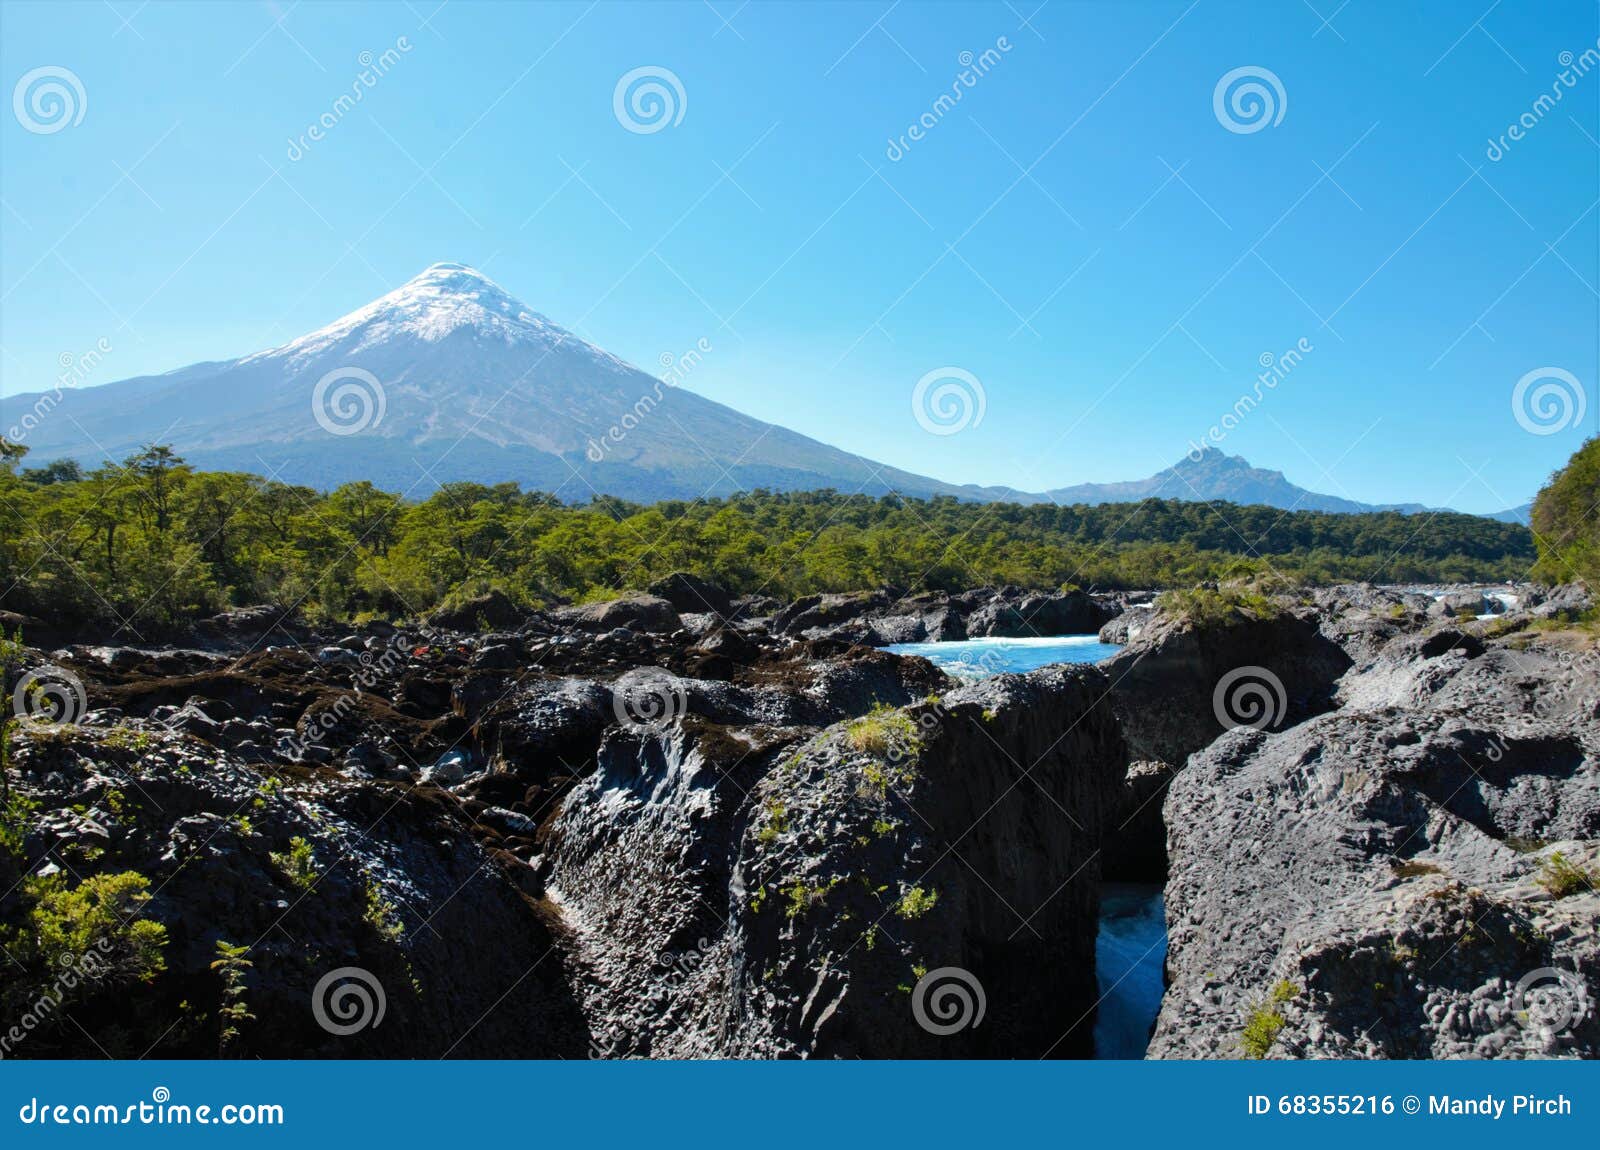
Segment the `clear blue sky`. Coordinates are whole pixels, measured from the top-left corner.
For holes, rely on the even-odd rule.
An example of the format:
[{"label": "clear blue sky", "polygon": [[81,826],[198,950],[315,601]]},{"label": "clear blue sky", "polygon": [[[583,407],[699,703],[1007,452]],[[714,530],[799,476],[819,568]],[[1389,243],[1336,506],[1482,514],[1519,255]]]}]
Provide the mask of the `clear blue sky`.
[{"label": "clear blue sky", "polygon": [[[1579,77],[1496,162],[1485,151],[1600,35],[1594,0],[1406,4],[1312,0],[937,5],[708,3],[626,5],[162,3],[92,2],[0,6],[0,96],[41,65],[69,68],[85,92],[82,121],[39,134],[0,109],[0,392],[48,387],[60,356],[111,343],[94,383],[254,352],[321,325],[443,259],[475,264],[534,308],[648,370],[705,337],[714,349],[686,386],[751,413],[880,460],[954,481],[1043,487],[1141,476],[1175,460],[1252,385],[1258,358],[1308,340],[1315,350],[1221,445],[1310,487],[1368,501],[1410,500],[1484,511],[1523,501],[1583,439],[1580,428],[1530,435],[1511,415],[1512,387],[1535,368],[1562,367],[1588,388],[1588,430],[1596,420],[1600,68]],[[972,372],[987,396],[982,425],[936,438],[910,417],[912,386],[941,366]],[[671,69],[686,93],[680,122],[649,134],[625,131],[612,110],[618,78],[645,64]],[[1245,65],[1271,70],[1286,93],[1280,122],[1249,133],[1226,130],[1212,106],[1218,80]],[[981,53],[1004,36],[1010,49],[896,162],[885,151],[958,77],[962,52]],[[362,52],[380,54],[404,36],[411,49],[295,161],[288,145],[358,82]]]}]

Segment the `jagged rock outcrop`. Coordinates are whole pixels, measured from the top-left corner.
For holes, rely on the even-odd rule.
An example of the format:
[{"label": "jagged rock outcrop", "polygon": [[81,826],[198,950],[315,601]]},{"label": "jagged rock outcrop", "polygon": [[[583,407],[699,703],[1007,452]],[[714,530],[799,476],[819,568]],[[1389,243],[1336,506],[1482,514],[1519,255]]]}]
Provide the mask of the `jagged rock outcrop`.
[{"label": "jagged rock outcrop", "polygon": [[805,596],[773,615],[772,626],[777,633],[807,638],[829,638],[878,645],[911,642],[959,640],[970,637],[1037,637],[1093,633],[1119,613],[1121,601],[1110,597],[1096,598],[1078,590],[1055,593],[1035,593],[1012,587],[979,589],[960,593],[926,592],[906,596],[890,591]]},{"label": "jagged rock outcrop", "polygon": [[[892,714],[881,712],[794,744],[792,730],[730,731],[687,722],[645,735],[630,732],[608,740],[600,770],[569,797],[549,839],[551,886],[591,976],[579,987],[589,1016],[616,1021],[595,1036],[604,1052],[680,1056],[1081,1056],[1089,1051],[1094,1006],[1093,940],[1098,891],[1097,844],[1102,823],[1116,800],[1124,752],[1097,670],[1079,667],[993,678]],[[986,1008],[981,1025],[942,1036],[918,1024],[914,1000],[938,1023],[944,998],[915,992],[924,972],[960,967],[981,986]],[[651,888],[642,901],[619,884]]]},{"label": "jagged rock outcrop", "polygon": [[671,602],[655,595],[636,594],[623,596],[583,607],[563,609],[555,616],[585,630],[604,631],[622,628],[643,632],[669,633],[678,630],[682,624],[677,610]]},{"label": "jagged rock outcrop", "polygon": [[1198,620],[1159,606],[1137,637],[1103,665],[1112,685],[1111,702],[1122,723],[1133,759],[1157,760],[1176,766],[1234,724],[1262,722],[1275,730],[1299,722],[1332,706],[1333,684],[1350,665],[1350,656],[1319,632],[1316,620],[1275,608],[1260,611],[1227,605],[1219,615]]},{"label": "jagged rock outcrop", "polygon": [[972,636],[1029,637],[1095,633],[1118,613],[1114,608],[1096,601],[1080,590],[1056,594],[1027,594],[1014,598],[1000,598],[973,611],[966,621],[967,633]]},{"label": "jagged rock outcrop", "polygon": [[681,614],[711,613],[718,616],[729,617],[733,614],[732,598],[726,589],[711,580],[686,572],[674,572],[651,583],[647,589],[649,594],[667,601]]},{"label": "jagged rock outcrop", "polygon": [[1278,734],[1238,729],[1193,756],[1172,783],[1165,808],[1171,876],[1167,889],[1170,983],[1150,1051],[1151,1057],[1596,1057],[1600,1045],[1594,990],[1600,977],[1600,895],[1593,890],[1600,845],[1600,654],[1494,645],[1448,630],[1398,640],[1339,686],[1344,708]]},{"label": "jagged rock outcrop", "polygon": [[443,607],[433,613],[428,620],[434,627],[470,632],[488,628],[497,629],[515,628],[524,620],[528,613],[516,605],[505,592],[495,587],[483,595],[465,601],[453,607]]}]

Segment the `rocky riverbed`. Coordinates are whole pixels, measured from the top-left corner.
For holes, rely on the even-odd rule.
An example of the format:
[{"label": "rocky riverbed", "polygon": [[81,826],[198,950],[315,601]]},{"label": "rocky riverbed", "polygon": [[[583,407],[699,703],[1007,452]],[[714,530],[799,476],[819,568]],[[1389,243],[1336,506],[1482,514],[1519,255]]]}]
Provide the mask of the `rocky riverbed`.
[{"label": "rocky riverbed", "polygon": [[[1594,1056],[1600,915],[1600,662],[1583,587],[1201,590],[1181,596],[1042,594],[1013,589],[738,599],[689,575],[615,602],[530,612],[495,594],[413,624],[327,631],[270,605],[230,612],[141,650],[11,617],[5,689],[24,717],[11,737],[0,882],[0,942],[16,950],[4,1021],[33,1017],[8,1056],[1085,1057],[1094,1053],[1096,931],[1102,882],[1166,882],[1168,988],[1148,1054],[1157,1057]],[[1103,664],[959,678],[890,644],[1094,634],[1122,648]],[[53,991],[41,931],[68,914],[108,939],[98,973]],[[45,992],[57,1001],[43,1022],[32,1009]]]}]

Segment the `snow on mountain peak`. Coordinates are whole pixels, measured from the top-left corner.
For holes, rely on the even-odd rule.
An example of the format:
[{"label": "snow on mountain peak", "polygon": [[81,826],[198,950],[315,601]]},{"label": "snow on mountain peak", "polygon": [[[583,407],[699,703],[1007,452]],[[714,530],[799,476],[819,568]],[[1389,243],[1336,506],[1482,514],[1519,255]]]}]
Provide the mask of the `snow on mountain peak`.
[{"label": "snow on mountain peak", "polygon": [[397,289],[323,327],[263,355],[286,356],[297,361],[337,348],[346,355],[404,338],[436,343],[466,329],[480,338],[511,344],[526,343],[589,346],[545,317],[531,310],[478,270],[458,262],[435,263]]}]

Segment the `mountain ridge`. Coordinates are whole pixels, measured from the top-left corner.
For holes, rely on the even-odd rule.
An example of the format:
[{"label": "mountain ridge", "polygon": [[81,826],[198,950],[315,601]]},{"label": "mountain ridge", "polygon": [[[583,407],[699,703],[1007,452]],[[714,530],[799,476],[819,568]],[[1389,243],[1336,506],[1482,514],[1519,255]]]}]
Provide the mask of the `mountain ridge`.
[{"label": "mountain ridge", "polygon": [[695,351],[673,362],[665,380],[648,374],[566,330],[464,263],[434,263],[403,285],[327,324],[275,348],[91,387],[14,395],[2,401],[9,410],[47,405],[49,415],[20,438],[40,462],[67,457],[88,465],[124,456],[153,440],[165,441],[197,467],[258,472],[323,489],[361,478],[415,495],[449,481],[516,482],[579,502],[603,494],[641,502],[729,495],[743,489],[834,490],[984,501],[1082,503],[1131,502],[1153,497],[1342,512],[1427,510],[1418,504],[1371,505],[1298,487],[1282,475],[1209,447],[1143,480],[1079,484],[1034,494],[1005,486],[954,484],[881,464],[742,413],[678,386],[697,361]]}]

